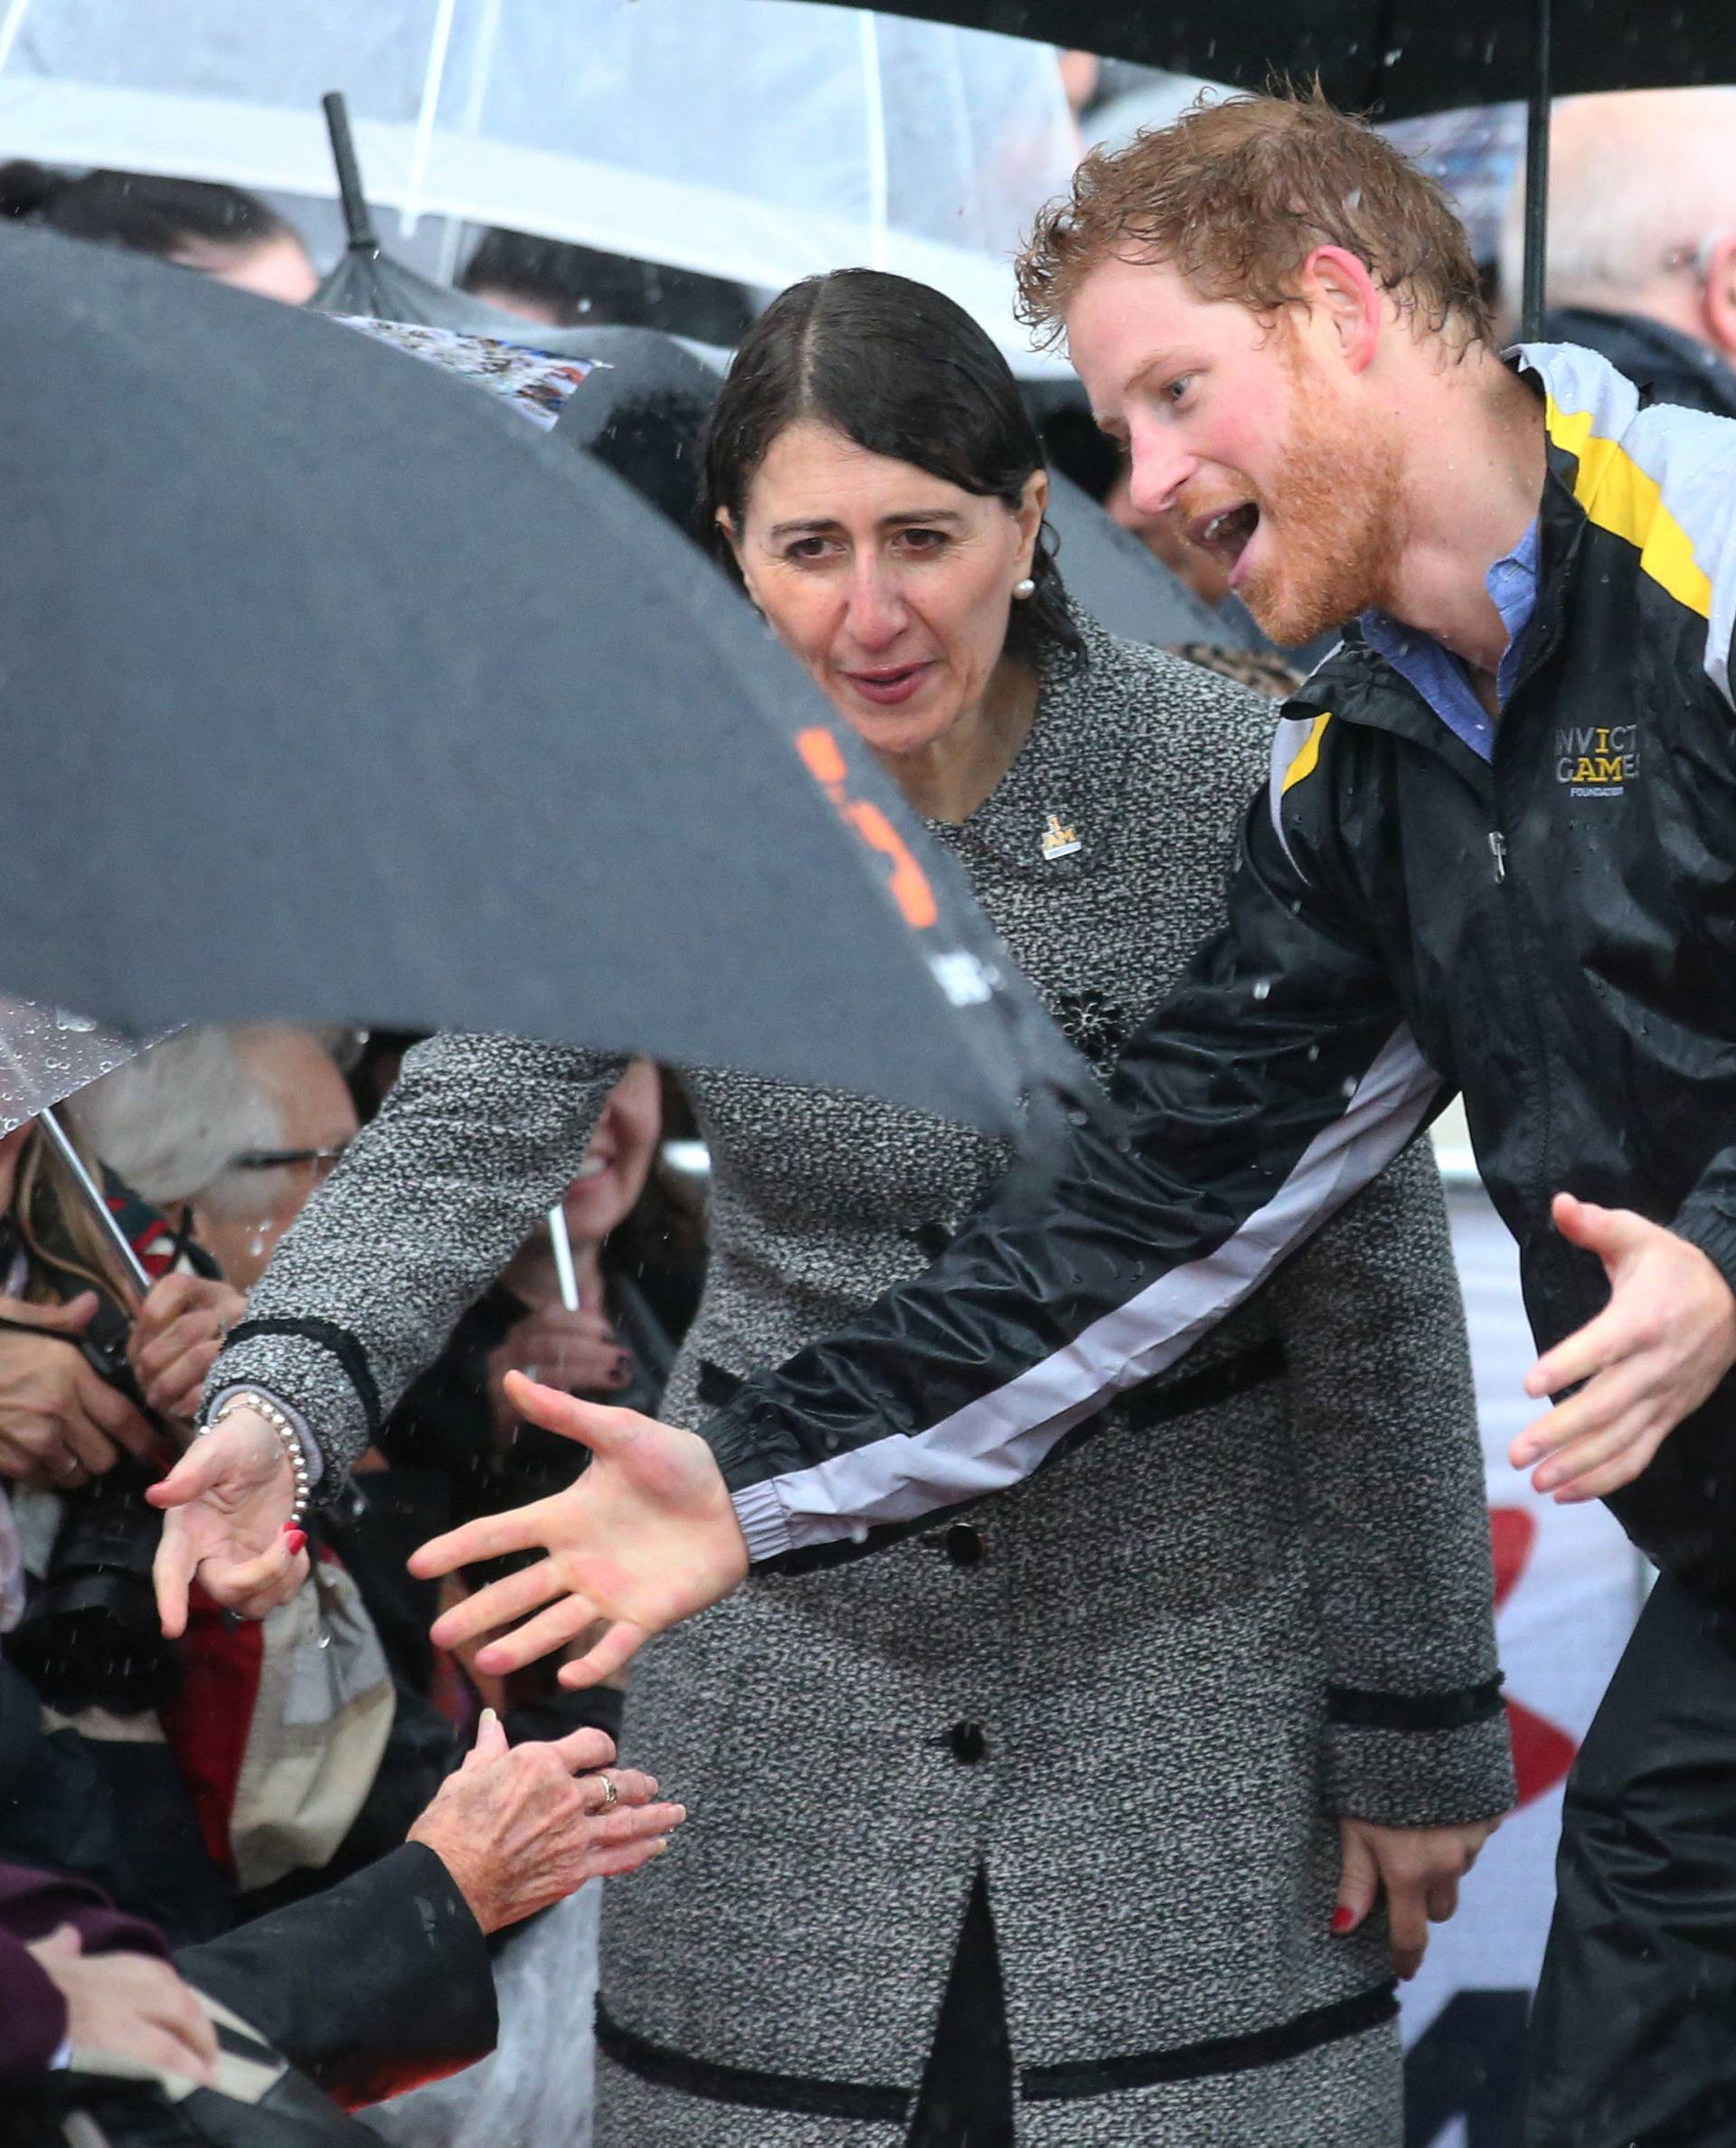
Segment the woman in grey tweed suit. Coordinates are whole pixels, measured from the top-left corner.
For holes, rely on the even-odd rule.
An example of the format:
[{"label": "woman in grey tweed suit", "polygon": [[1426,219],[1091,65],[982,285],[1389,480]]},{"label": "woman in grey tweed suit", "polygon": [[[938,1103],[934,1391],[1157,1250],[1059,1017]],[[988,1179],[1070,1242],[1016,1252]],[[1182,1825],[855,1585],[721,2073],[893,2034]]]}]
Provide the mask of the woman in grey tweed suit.
[{"label": "woman in grey tweed suit", "polygon": [[[635,1672],[623,1743],[693,1810],[680,1851],[605,1906],[598,2148],[899,2148],[900,2143],[1370,2148],[1400,2139],[1399,2061],[1383,1924],[1333,1930],[1346,1846],[1403,1842],[1388,1830],[1470,1829],[1504,1810],[1513,1791],[1494,1657],[1487,1538],[1467,1367],[1439,1188],[1425,1151],[1403,1159],[1247,1308],[1028,1483],[835,1570],[762,1577],[646,1651]],[[1259,701],[1174,658],[1115,642],[1066,606],[1038,540],[1040,451],[993,345],[948,301],[896,279],[853,270],[788,292],[749,336],[712,424],[709,480],[753,595],[953,848],[1015,959],[1101,1070],[1212,925],[1239,813],[1265,770],[1269,719]],[[216,1374],[218,1392],[260,1387],[298,1410],[337,1464],[366,1437],[356,1366],[389,1402],[569,1173],[615,1066],[590,1054],[451,1037],[413,1054],[395,1096],[280,1252]],[[920,1268],[1007,1160],[971,1132],[856,1099],[730,1073],[689,1077],[714,1159],[712,1274],[667,1399],[681,1422]],[[930,702],[976,731],[944,769],[896,746]],[[1430,1907],[1450,1907],[1451,1864],[1436,1861]]]}]

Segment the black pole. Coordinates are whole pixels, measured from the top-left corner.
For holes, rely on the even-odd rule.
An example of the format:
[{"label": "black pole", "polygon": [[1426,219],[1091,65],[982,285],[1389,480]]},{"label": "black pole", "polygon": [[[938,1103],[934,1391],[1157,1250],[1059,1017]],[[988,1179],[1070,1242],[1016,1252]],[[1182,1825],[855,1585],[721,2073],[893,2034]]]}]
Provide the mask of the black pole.
[{"label": "black pole", "polygon": [[1528,108],[1525,170],[1524,251],[1521,341],[1533,342],[1541,336],[1546,279],[1550,111],[1552,0],[1533,0],[1532,80]]},{"label": "black pole", "polygon": [[335,90],[323,96],[322,108],[326,120],[350,249],[378,252],[381,245],[373,227],[363,192],[343,94]]}]

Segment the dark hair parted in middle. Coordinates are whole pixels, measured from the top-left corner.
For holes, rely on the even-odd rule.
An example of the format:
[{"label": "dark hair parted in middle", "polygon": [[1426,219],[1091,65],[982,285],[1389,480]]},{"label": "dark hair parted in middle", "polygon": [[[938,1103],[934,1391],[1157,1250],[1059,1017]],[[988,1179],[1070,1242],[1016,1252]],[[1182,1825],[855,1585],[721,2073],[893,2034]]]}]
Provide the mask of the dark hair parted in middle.
[{"label": "dark hair parted in middle", "polygon": [[[1028,478],[1046,467],[1043,448],[1005,360],[979,325],[952,300],[928,286],[882,271],[853,268],[804,279],[780,294],[743,338],[702,437],[701,535],[739,583],[740,572],[716,517],[722,509],[739,533],[753,479],[775,440],[793,422],[817,420],[869,453],[904,462],[969,493],[1019,506]],[[1046,523],[1033,561],[1033,596],[1012,605],[1006,645],[1012,654],[1033,662],[1046,642],[1077,652],[1083,645],[1071,618]]]}]

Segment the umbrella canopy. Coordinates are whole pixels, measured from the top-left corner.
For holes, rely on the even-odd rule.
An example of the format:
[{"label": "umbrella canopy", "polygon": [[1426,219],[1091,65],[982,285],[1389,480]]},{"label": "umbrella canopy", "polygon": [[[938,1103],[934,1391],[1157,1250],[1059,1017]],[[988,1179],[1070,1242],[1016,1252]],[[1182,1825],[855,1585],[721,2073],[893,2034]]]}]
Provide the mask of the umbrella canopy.
[{"label": "umbrella canopy", "polygon": [[[1269,0],[888,0],[894,13],[1058,44],[1258,90],[1277,70],[1303,80],[1317,74],[1328,99],[1347,109],[1376,109],[1387,118],[1528,97],[1532,90],[1537,0],[1467,0],[1445,8],[1433,0],[1296,0],[1281,8]],[[1630,0],[1553,0],[1552,90],[1558,95],[1736,80],[1736,10],[1720,1],[1643,8]]]},{"label": "umbrella canopy", "polygon": [[[1010,354],[1030,355],[1011,312],[1010,252],[1037,207],[1066,184],[1077,145],[1052,54],[1018,41],[971,35],[949,27],[777,0],[299,0],[289,8],[176,0],[171,12],[118,0],[12,0],[0,13],[0,136],[10,154],[213,179],[328,198],[335,189],[318,99],[335,87],[345,92],[370,201],[401,210],[404,229],[426,213],[515,229],[771,289],[815,270],[861,263],[898,270],[946,290],[981,319]],[[381,293],[351,292],[344,309],[405,316]]]},{"label": "umbrella canopy", "polygon": [[0,579],[0,985],[140,1030],[180,1020],[289,1019],[507,1029],[863,1090],[995,1128],[1013,1124],[1021,1087],[1080,1070],[870,758],[696,552],[609,473],[453,379],[335,324],[126,255],[24,231],[0,236],[0,495],[7,500],[7,570]]},{"label": "umbrella canopy", "polygon": [[156,1037],[122,1036],[83,1016],[23,998],[0,995],[0,1138],[135,1056]]}]

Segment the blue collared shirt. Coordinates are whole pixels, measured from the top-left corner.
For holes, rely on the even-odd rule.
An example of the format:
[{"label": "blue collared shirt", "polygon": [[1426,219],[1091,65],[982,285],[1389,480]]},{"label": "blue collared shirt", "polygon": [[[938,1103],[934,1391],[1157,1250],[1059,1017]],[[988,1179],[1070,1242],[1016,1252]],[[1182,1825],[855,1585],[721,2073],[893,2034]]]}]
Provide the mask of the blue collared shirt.
[{"label": "blue collared shirt", "polygon": [[[1495,724],[1473,690],[1462,661],[1429,635],[1407,626],[1375,608],[1362,613],[1359,623],[1367,644],[1405,677],[1447,725],[1485,762],[1492,759]],[[1509,638],[1496,671],[1496,700],[1504,707],[1514,683],[1537,595],[1539,528],[1534,518],[1516,545],[1490,567],[1485,582]]]}]

